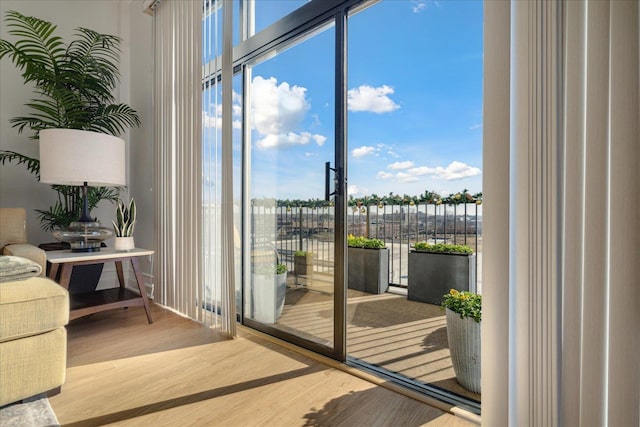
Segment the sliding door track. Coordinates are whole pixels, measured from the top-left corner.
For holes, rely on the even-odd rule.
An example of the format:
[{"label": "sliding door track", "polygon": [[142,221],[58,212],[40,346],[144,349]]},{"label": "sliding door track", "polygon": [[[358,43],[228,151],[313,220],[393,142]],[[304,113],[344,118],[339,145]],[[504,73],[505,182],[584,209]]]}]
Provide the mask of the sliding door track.
[{"label": "sliding door track", "polygon": [[382,378],[385,380],[446,403],[468,411],[477,415],[481,415],[481,403],[475,400],[466,398],[457,394],[436,386],[420,383],[382,368],[375,366],[353,357],[347,357],[345,364]]}]

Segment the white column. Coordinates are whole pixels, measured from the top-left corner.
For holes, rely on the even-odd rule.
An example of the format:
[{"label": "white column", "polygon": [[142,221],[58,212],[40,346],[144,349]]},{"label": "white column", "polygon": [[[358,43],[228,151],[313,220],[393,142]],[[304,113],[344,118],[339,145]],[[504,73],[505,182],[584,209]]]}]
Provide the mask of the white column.
[{"label": "white column", "polygon": [[509,143],[510,91],[509,81],[510,73],[510,22],[511,6],[509,2],[487,1],[484,5],[484,79],[483,142],[483,280],[482,361],[482,423],[488,426],[506,426],[508,421],[506,400],[509,394],[507,368],[509,359],[507,350],[509,334],[508,312],[509,302],[509,185]]}]

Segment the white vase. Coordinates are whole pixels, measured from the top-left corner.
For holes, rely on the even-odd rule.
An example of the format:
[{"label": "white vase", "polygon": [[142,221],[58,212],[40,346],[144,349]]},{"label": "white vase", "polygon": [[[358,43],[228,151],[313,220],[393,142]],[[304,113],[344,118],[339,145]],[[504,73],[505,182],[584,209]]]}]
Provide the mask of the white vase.
[{"label": "white vase", "polygon": [[117,251],[127,251],[131,250],[135,248],[134,239],[131,235],[130,237],[115,237],[114,248]]},{"label": "white vase", "polygon": [[481,324],[468,317],[461,319],[460,315],[447,308],[446,311],[447,337],[453,366],[457,380],[463,387],[472,392],[481,394]]}]

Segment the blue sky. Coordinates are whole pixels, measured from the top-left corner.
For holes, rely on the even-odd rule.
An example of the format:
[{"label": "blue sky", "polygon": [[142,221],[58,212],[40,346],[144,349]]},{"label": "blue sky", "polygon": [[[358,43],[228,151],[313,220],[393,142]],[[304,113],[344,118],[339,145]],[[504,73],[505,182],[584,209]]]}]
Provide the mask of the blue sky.
[{"label": "blue sky", "polygon": [[[465,1],[385,0],[349,18],[348,35],[348,106],[348,184],[350,194],[356,197],[373,194],[418,194],[428,190],[447,194],[465,189],[474,192],[481,191],[482,170],[482,1]],[[324,161],[333,161],[334,143],[334,31],[332,27],[254,66],[251,103],[252,137],[252,197],[299,198],[323,198]],[[292,2],[274,2],[271,9],[263,9],[259,14],[269,23],[268,11],[279,15],[278,4],[286,6]],[[236,111],[240,111],[240,97],[236,96]]]}]

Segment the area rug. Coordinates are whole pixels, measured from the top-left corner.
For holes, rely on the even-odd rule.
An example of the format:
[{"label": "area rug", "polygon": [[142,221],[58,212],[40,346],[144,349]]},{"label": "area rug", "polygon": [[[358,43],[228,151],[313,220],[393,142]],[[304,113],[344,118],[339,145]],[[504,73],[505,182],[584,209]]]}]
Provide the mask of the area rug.
[{"label": "area rug", "polygon": [[50,405],[46,395],[42,394],[29,399],[25,399],[22,403],[16,403],[0,407],[0,426],[5,427],[31,427],[60,426],[54,412]]}]

